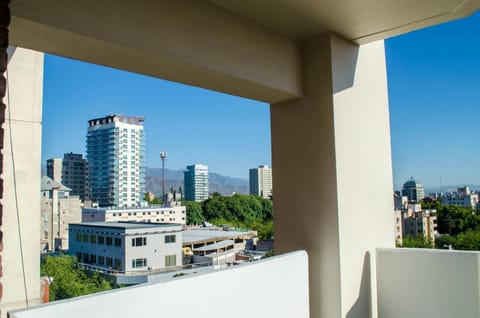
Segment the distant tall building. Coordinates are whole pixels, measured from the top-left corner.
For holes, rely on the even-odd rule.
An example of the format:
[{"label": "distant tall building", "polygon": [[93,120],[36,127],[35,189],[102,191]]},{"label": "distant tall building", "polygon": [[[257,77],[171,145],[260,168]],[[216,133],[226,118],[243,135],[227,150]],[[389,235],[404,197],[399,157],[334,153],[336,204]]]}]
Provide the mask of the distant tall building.
[{"label": "distant tall building", "polygon": [[78,196],[83,200],[86,196],[87,184],[87,177],[88,167],[86,159],[84,159],[82,154],[66,153],[64,155],[62,167],[62,183],[71,189],[70,194]]},{"label": "distant tall building", "polygon": [[105,117],[90,120],[87,135],[87,147],[86,154],[88,162],[88,172],[89,178],[88,185],[90,198],[101,207],[113,206],[118,207],[129,207],[138,206],[144,200],[145,184],[144,128],[143,124],[144,118],[119,115],[110,115]]},{"label": "distant tall building", "polygon": [[184,194],[185,200],[190,201],[194,201],[199,202],[208,199],[209,195],[208,167],[208,166],[200,164],[195,164],[186,167],[187,171],[184,171]]},{"label": "distant tall building", "polygon": [[50,178],[54,181],[58,182],[62,182],[62,159],[60,158],[52,158],[47,160],[47,176]]},{"label": "distant tall building", "polygon": [[412,177],[408,181],[404,183],[402,190],[402,196],[404,196],[408,197],[408,201],[411,202],[419,202],[423,199],[425,195],[423,186]]},{"label": "distant tall building", "polygon": [[270,198],[272,195],[272,169],[266,165],[262,165],[257,168],[250,169],[249,172],[250,194],[255,195],[261,196],[265,198]]},{"label": "distant tall building", "polygon": [[75,154],[71,152],[64,154],[64,159],[56,158],[47,159],[47,176],[54,181],[59,182],[71,189],[70,195],[79,196],[82,201],[86,197],[87,168],[87,163],[81,154]]}]

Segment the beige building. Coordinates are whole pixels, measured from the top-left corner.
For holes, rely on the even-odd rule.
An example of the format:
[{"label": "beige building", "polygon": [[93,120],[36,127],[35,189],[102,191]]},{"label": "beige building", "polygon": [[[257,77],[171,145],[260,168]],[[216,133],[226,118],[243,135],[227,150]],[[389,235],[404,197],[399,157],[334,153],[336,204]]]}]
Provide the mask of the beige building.
[{"label": "beige building", "polygon": [[40,252],[64,250],[68,249],[69,234],[68,229],[68,224],[73,223],[77,223],[81,221],[81,201],[79,196],[70,196],[71,189],[65,186],[61,183],[53,180],[46,176],[43,176],[41,182],[41,205]]},{"label": "beige building", "polygon": [[407,214],[404,218],[404,225],[403,236],[410,236],[414,238],[422,237],[429,240],[434,244],[435,242],[435,238],[439,235],[437,229],[437,219],[436,212],[438,212],[435,209],[431,210],[423,210],[416,212],[407,212]]},{"label": "beige building", "polygon": [[272,177],[272,169],[266,165],[262,165],[257,168],[250,169],[249,174],[250,194],[260,196],[264,198],[268,198],[272,197],[273,192],[272,191],[273,186]]}]

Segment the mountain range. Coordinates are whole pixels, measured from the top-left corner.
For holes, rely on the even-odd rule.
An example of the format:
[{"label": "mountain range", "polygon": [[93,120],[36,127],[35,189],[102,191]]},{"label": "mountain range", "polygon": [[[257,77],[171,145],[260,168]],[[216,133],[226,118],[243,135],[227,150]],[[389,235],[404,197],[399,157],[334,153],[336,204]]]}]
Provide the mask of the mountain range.
[{"label": "mountain range", "polygon": [[[225,176],[215,173],[209,171],[209,192],[218,192],[224,195],[230,195],[234,192],[240,194],[249,194],[249,187],[248,180],[240,178]],[[152,168],[146,167],[146,182],[145,187],[147,192],[151,192],[157,196],[162,193],[162,168]],[[177,189],[181,186],[183,189],[183,179],[184,177],[183,170],[177,170],[165,169],[166,190],[172,188]]]}]

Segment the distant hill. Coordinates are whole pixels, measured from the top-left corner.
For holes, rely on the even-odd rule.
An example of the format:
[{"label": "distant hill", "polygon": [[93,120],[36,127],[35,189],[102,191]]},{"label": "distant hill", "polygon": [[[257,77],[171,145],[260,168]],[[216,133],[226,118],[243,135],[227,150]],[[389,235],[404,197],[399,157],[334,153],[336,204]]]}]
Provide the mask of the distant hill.
[{"label": "distant hill", "polygon": [[[233,192],[241,194],[249,194],[249,189],[248,180],[240,178],[225,176],[215,173],[209,172],[209,192],[218,192],[224,195],[231,195]],[[162,192],[162,172],[161,168],[150,168],[146,167],[146,191],[154,193],[156,195],[160,195]],[[175,170],[165,169],[166,189],[183,187],[183,170]]]}]

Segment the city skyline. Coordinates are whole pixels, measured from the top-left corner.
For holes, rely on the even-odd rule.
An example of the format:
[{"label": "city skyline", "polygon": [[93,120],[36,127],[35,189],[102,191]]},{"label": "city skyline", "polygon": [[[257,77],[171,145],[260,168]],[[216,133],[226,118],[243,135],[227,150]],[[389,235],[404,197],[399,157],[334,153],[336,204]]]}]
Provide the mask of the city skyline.
[{"label": "city skyline", "polygon": [[[212,172],[248,180],[248,170],[262,164],[272,166],[271,160],[269,106],[264,103],[112,69],[53,56],[45,55],[44,122],[42,162],[51,157],[58,157],[67,152],[84,153],[85,142],[82,128],[89,118],[100,117],[113,113],[145,117],[146,144],[146,166],[156,168],[161,166],[160,151],[168,151],[167,169],[180,170],[195,162],[207,164]],[[399,189],[412,175],[428,188],[442,186],[480,183],[480,172],[476,172],[476,159],[480,154],[471,141],[475,133],[475,119],[479,115],[478,103],[480,95],[477,85],[480,81],[480,63],[477,58],[480,48],[480,12],[467,18],[385,40],[389,94],[394,188]],[[450,129],[441,129],[447,125]]]}]

